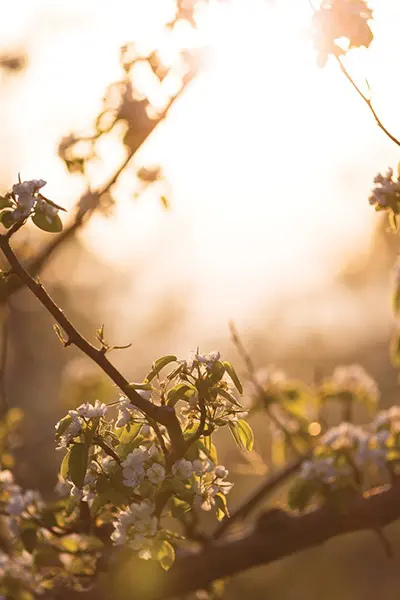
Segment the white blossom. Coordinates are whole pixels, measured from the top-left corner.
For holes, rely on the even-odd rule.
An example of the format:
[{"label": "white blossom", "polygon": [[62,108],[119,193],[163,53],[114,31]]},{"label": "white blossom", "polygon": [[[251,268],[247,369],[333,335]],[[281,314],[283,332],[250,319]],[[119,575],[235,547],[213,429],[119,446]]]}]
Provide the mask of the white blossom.
[{"label": "white blossom", "polygon": [[387,410],[381,411],[377,416],[372,424],[373,429],[377,431],[383,427],[390,429],[391,431],[396,430],[400,427],[400,406],[393,406]]},{"label": "white blossom", "polygon": [[61,497],[69,495],[71,488],[71,484],[63,479],[61,475],[59,473],[58,476],[58,480],[55,489],[56,494]]},{"label": "white blossom", "polygon": [[326,458],[316,459],[305,461],[302,465],[300,475],[301,478],[306,480],[317,479],[325,483],[333,483],[338,478],[352,475],[352,470],[349,464],[344,464],[339,467],[334,463],[334,457],[330,457]]},{"label": "white blossom", "polygon": [[105,417],[108,411],[108,406],[98,400],[96,400],[94,405],[87,402],[79,406],[76,410],[79,416],[89,419],[97,417]]},{"label": "white blossom", "polygon": [[193,466],[191,462],[183,458],[173,464],[172,469],[172,473],[178,477],[180,477],[184,479],[188,479],[193,473]]},{"label": "white blossom", "polygon": [[77,487],[78,486],[73,485],[70,491],[71,496],[77,499],[78,500],[82,500],[83,498],[83,491]]},{"label": "white blossom", "polygon": [[220,465],[216,467],[215,472],[216,477],[223,479],[227,477],[229,473],[229,471],[222,465]]},{"label": "white blossom", "polygon": [[[82,427],[82,423],[78,413],[71,409],[68,413],[72,420],[70,424],[64,434],[59,437],[58,444],[55,450],[60,450],[66,448],[71,441],[81,432]],[[57,431],[60,424],[60,421],[55,426]]]},{"label": "white blossom", "polygon": [[33,209],[37,200],[36,193],[46,184],[45,180],[31,180],[18,183],[13,186],[12,191],[17,200],[18,208],[14,211],[16,219],[26,215]]},{"label": "white blossom", "polygon": [[151,398],[151,390],[143,390],[137,389],[135,390],[137,394],[146,400],[150,400]]},{"label": "white blossom", "polygon": [[148,479],[152,484],[157,485],[163,482],[165,478],[165,469],[162,465],[158,463],[154,463],[149,469],[147,469],[146,475]]},{"label": "white blossom", "polygon": [[18,485],[11,495],[7,507],[7,511],[9,515],[16,517],[21,516],[28,506],[36,504],[40,507],[43,503],[40,494],[37,492],[32,490],[28,490],[22,493]]},{"label": "white blossom", "polygon": [[332,377],[328,381],[338,388],[338,392],[348,392],[357,393],[361,392],[366,394],[375,400],[378,398],[379,394],[378,388],[375,382],[360,365],[354,364],[355,365],[343,366],[338,366],[334,371]]},{"label": "white blossom", "polygon": [[335,449],[344,448],[354,448],[368,441],[368,434],[360,427],[358,427],[350,423],[343,423],[338,426],[331,428],[327,433],[323,435],[320,442]]},{"label": "white blossom", "polygon": [[122,463],[123,471],[124,485],[128,487],[137,487],[143,480],[145,475],[144,464],[150,457],[150,452],[145,447],[141,446],[133,450]]},{"label": "white blossom", "polygon": [[130,401],[123,399],[125,400],[121,400],[119,407],[117,420],[115,425],[117,428],[121,428],[127,425],[131,419],[132,418],[132,414],[129,408],[131,406],[129,402]]},{"label": "white blossom", "polygon": [[210,459],[207,458],[203,460],[199,459],[194,460],[192,464],[195,475],[200,476],[206,473],[210,472],[214,470],[214,465]]},{"label": "white blossom", "polygon": [[215,350],[204,355],[196,354],[195,357],[197,361],[198,362],[205,365],[207,369],[211,369],[214,364],[220,359],[220,352]]},{"label": "white blossom", "polygon": [[111,536],[111,540],[117,545],[124,545],[127,543],[132,548],[139,551],[140,558],[150,558],[151,553],[152,539],[156,534],[158,528],[157,519],[154,515],[154,504],[148,501],[144,501],[138,504],[131,504],[125,511],[121,511],[118,518],[114,523],[114,531]]},{"label": "white blossom", "polygon": [[376,186],[372,191],[369,200],[370,205],[372,205],[382,209],[387,208],[393,203],[400,201],[400,184],[399,180],[395,181],[393,178],[393,169],[390,167],[385,175],[378,173],[374,179]]}]

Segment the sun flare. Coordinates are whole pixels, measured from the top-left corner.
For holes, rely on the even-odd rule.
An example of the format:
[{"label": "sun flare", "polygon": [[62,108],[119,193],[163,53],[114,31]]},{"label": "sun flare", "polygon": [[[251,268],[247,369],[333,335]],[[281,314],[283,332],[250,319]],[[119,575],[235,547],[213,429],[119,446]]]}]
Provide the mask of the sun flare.
[{"label": "sun flare", "polygon": [[[380,151],[381,138],[369,116],[334,64],[318,70],[307,31],[312,13],[307,0],[272,2],[264,0],[214,2],[199,12],[197,35],[184,22],[177,25],[173,45],[163,37],[163,24],[171,15],[174,3],[166,0],[117,0],[111,12],[109,2],[71,0],[66,10],[70,18],[45,0],[18,0],[8,10],[7,36],[28,44],[31,63],[20,86],[1,98],[3,113],[10,115],[2,131],[2,146],[20,150],[8,153],[10,171],[22,171],[27,178],[45,175],[52,197],[62,205],[72,206],[85,183],[68,175],[54,151],[61,136],[85,127],[97,115],[106,85],[119,78],[119,45],[138,38],[143,51],[161,42],[163,59],[168,66],[174,63],[179,47],[204,47],[204,69],[172,108],[167,118],[135,156],[134,165],[162,164],[170,186],[172,211],[166,213],[151,192],[138,202],[132,202],[136,180],[133,168],[125,173],[113,192],[119,204],[113,218],[94,217],[85,230],[84,241],[105,260],[128,270],[132,262],[150,263],[153,280],[162,288],[168,275],[170,287],[177,281],[193,287],[200,314],[211,288],[216,299],[212,312],[216,322],[227,309],[232,317],[263,304],[272,287],[275,295],[324,284],[353,248],[366,247],[374,216],[366,203],[369,185],[375,173],[376,162],[369,150],[371,144]],[[378,88],[391,82],[381,64],[390,40],[390,52],[400,53],[394,28],[389,27],[382,7],[375,23],[386,29],[377,53],[368,50],[372,65],[379,65]],[[116,138],[103,150],[104,164],[95,165],[95,176],[104,179],[124,159],[124,149]],[[356,51],[350,65],[355,74],[364,73],[365,53]],[[155,80],[142,75],[141,85],[150,87],[152,101],[160,102]],[[394,100],[385,110],[396,120],[395,94],[385,94]],[[378,167],[386,168],[389,153],[383,149]],[[34,152],[25,143],[27,130],[34,143]],[[396,3],[390,2],[389,16]],[[171,94],[177,80],[171,80]],[[60,85],[53,85],[55,75]]]}]

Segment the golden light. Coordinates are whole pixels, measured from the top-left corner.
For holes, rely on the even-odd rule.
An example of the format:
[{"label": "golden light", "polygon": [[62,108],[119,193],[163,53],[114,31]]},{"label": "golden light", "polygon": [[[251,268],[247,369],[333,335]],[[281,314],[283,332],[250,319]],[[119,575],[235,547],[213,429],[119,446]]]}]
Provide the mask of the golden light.
[{"label": "golden light", "polygon": [[[128,170],[115,190],[119,208],[112,219],[94,218],[85,231],[85,241],[106,260],[129,272],[132,261],[149,264],[151,274],[140,283],[144,304],[164,286],[184,285],[194,292],[192,312],[212,327],[251,313],[263,306],[269,297],[324,287],[350,251],[357,247],[366,247],[375,218],[367,203],[369,187],[376,170],[388,166],[391,155],[371,118],[333,63],[319,71],[306,33],[311,14],[308,1],[270,2],[263,0],[233,0],[213,4],[199,16],[199,37],[194,43],[208,45],[211,61],[171,111],[168,118],[135,157],[135,165],[161,163],[173,190],[170,213],[162,210],[157,198],[148,193],[139,203],[132,203],[135,181],[133,170]],[[21,83],[24,93],[10,91],[9,105],[3,95],[3,109],[11,115],[2,133],[3,146],[15,145],[10,172],[22,171],[28,177],[44,176],[49,182],[49,193],[58,203],[71,206],[83,188],[83,182],[68,176],[54,152],[58,139],[69,131],[83,129],[97,113],[106,85],[120,76],[118,65],[119,45],[139,37],[143,50],[162,40],[163,23],[170,17],[172,3],[165,0],[118,0],[111,10],[108,2],[73,0],[65,9],[76,21],[72,33],[63,33],[59,8],[50,10],[45,0],[20,0],[8,8],[10,20],[15,9],[14,29],[30,44],[31,66]],[[104,153],[109,171],[123,159],[123,150],[117,141]],[[190,45],[191,32],[187,25],[179,24],[175,41]],[[174,63],[176,49],[164,40],[162,51],[166,64]],[[32,39],[27,38],[23,28],[34,21],[41,24],[40,37],[32,26]],[[366,53],[358,53],[351,66],[357,69]],[[371,145],[379,151],[381,165],[371,153]],[[98,177],[105,177],[105,166],[97,165]],[[214,291],[212,308],[208,307],[210,289]],[[160,100],[151,81],[153,101]],[[371,50],[371,63],[379,63]],[[49,25],[58,18],[58,29]],[[25,144],[27,130],[32,144]],[[171,94],[177,81],[171,80]]]},{"label": "golden light", "polygon": [[321,425],[317,422],[312,422],[308,427],[308,431],[309,435],[314,436],[312,437],[318,436],[321,432]]}]

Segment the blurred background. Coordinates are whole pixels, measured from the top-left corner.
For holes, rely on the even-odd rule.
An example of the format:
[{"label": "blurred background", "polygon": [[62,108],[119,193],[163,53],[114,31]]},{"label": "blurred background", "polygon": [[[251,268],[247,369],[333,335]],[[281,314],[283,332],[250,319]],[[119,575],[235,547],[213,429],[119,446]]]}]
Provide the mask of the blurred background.
[{"label": "blurred background", "polygon": [[[126,0],[55,3],[48,0],[16,0],[7,6],[0,24],[0,192],[5,193],[18,179],[46,179],[45,195],[68,209],[67,223],[81,194],[105,184],[128,153],[121,140],[125,130],[118,126],[99,143],[98,153],[82,172],[69,168],[60,156],[59,142],[72,133],[79,135],[92,130],[108,85],[121,79],[120,46],[133,41],[143,57],[157,48],[164,66],[172,69],[182,49],[190,48],[200,70],[138,150],[112,190],[106,209],[99,210],[49,258],[40,278],[81,331],[94,342],[96,328],[104,324],[107,339],[113,344],[133,343],[129,349],[114,354],[113,359],[129,380],[140,381],[155,358],[171,352],[183,358],[198,347],[204,352],[217,348],[242,371],[243,367],[230,338],[228,323],[233,320],[257,367],[274,364],[295,378],[312,384],[316,373],[328,376],[336,364],[359,363],[379,382],[383,407],[397,402],[397,373],[390,364],[388,347],[394,324],[391,308],[391,271],[397,252],[397,238],[367,202],[375,174],[398,164],[398,149],[380,132],[371,115],[333,61],[319,70],[307,32],[312,14],[307,0],[230,0],[199,7],[196,32],[188,21],[177,17],[173,0]],[[52,320],[26,290],[19,290],[2,307],[2,319],[7,320],[9,341],[4,386],[7,405],[23,407],[22,443],[16,448],[19,481],[51,494],[61,456],[54,451],[53,425],[71,406],[99,397],[106,402],[118,398],[118,392],[74,348],[63,350],[52,328]],[[236,578],[226,593],[231,600],[250,594],[255,598],[305,599],[370,598],[395,599],[400,582],[397,560],[388,561],[371,533],[346,537]],[[397,0],[369,2],[375,12],[372,26],[375,38],[369,50],[354,50],[345,62],[364,90],[367,76],[378,114],[395,136],[400,130],[396,66],[400,57],[399,22],[400,6]],[[179,69],[161,86],[140,64],[132,79],[138,101],[144,98],[158,111],[180,90]],[[232,494],[233,504],[260,481],[261,474],[243,472],[243,458],[222,435],[222,458],[238,482]],[[27,226],[13,239],[21,257],[33,257],[52,237]],[[138,170],[156,165],[162,167],[162,180],[142,188]],[[269,432],[262,420],[256,422],[256,451],[262,456]],[[388,528],[395,552],[400,552],[400,526]]]}]

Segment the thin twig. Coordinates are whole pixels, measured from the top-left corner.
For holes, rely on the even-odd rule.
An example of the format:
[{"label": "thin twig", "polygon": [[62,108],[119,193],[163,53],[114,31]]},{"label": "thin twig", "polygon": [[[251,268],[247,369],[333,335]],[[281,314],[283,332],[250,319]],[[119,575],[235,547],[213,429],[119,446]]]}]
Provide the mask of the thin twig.
[{"label": "thin twig", "polygon": [[375,121],[378,126],[386,135],[386,136],[398,146],[400,146],[400,141],[393,135],[390,132],[383,124],[376,112],[372,104],[371,99],[366,96],[357,85],[339,57],[338,56],[334,56],[339,65],[342,72],[361,98],[365,102],[373,116]]},{"label": "thin twig", "polygon": [[[149,127],[142,132],[141,138],[132,150],[131,149],[125,159],[106,183],[96,191],[90,192],[86,190],[84,196],[89,193],[93,196],[93,205],[82,210],[78,201],[73,221],[66,225],[61,233],[55,237],[38,252],[36,256],[27,267],[30,273],[35,277],[42,269],[55,252],[69,240],[73,239],[78,230],[88,221],[100,205],[100,200],[111,188],[117,181],[122,173],[126,168],[138,151],[160,123],[166,118],[173,104],[181,97],[197,74],[198,69],[193,69],[184,77],[182,87],[178,92],[168,103],[159,118],[149,122]],[[19,280],[14,278],[7,281],[5,285],[0,289],[0,305],[11,295],[20,289],[22,285]]]},{"label": "thin twig", "polygon": [[254,376],[256,372],[255,366],[253,362],[251,357],[245,348],[242,342],[235,324],[231,321],[229,323],[229,327],[231,335],[232,340],[247,368],[249,374]]},{"label": "thin twig", "polygon": [[[334,54],[332,54],[335,59],[339,65],[342,72],[360,97],[365,102],[373,116],[376,123],[380,129],[384,132],[386,136],[398,146],[400,146],[400,142],[383,124],[381,120],[377,114],[375,108],[373,107],[372,100],[365,95],[358,86],[344,65],[340,57]],[[314,6],[312,0],[308,0],[310,6],[315,15],[316,14],[317,10]],[[369,90],[370,90],[370,86],[368,81],[366,78],[366,83]]]},{"label": "thin twig", "polygon": [[[232,340],[237,349],[239,354],[246,365],[248,373],[248,377],[256,389],[261,399],[266,399],[266,395],[265,391],[257,378],[255,365],[250,355],[242,342],[237,329],[233,322],[229,323]],[[265,411],[269,418],[278,429],[282,432],[286,439],[288,444],[295,455],[299,455],[299,452],[294,443],[291,435],[284,425],[275,416],[270,409],[267,402],[265,402]]]},{"label": "thin twig", "polygon": [[224,518],[211,536],[213,540],[220,538],[226,531],[239,521],[243,521],[258,505],[274,492],[278,487],[284,483],[293,475],[298,471],[302,463],[310,457],[310,452],[301,456],[278,471],[274,473],[269,477],[250,495],[240,504],[238,508],[231,512],[230,518]]},{"label": "thin twig", "polygon": [[178,457],[184,453],[186,445],[178,419],[173,408],[158,406],[145,399],[129,386],[129,382],[125,378],[112,364],[101,349],[98,349],[88,342],[77,330],[61,309],[55,303],[41,284],[31,276],[20,262],[11,247],[9,237],[0,234],[0,247],[8,261],[13,271],[30,290],[64,330],[68,337],[65,345],[75,345],[105,372],[129,399],[131,403],[144,413],[166,427],[170,436],[173,452]]}]

